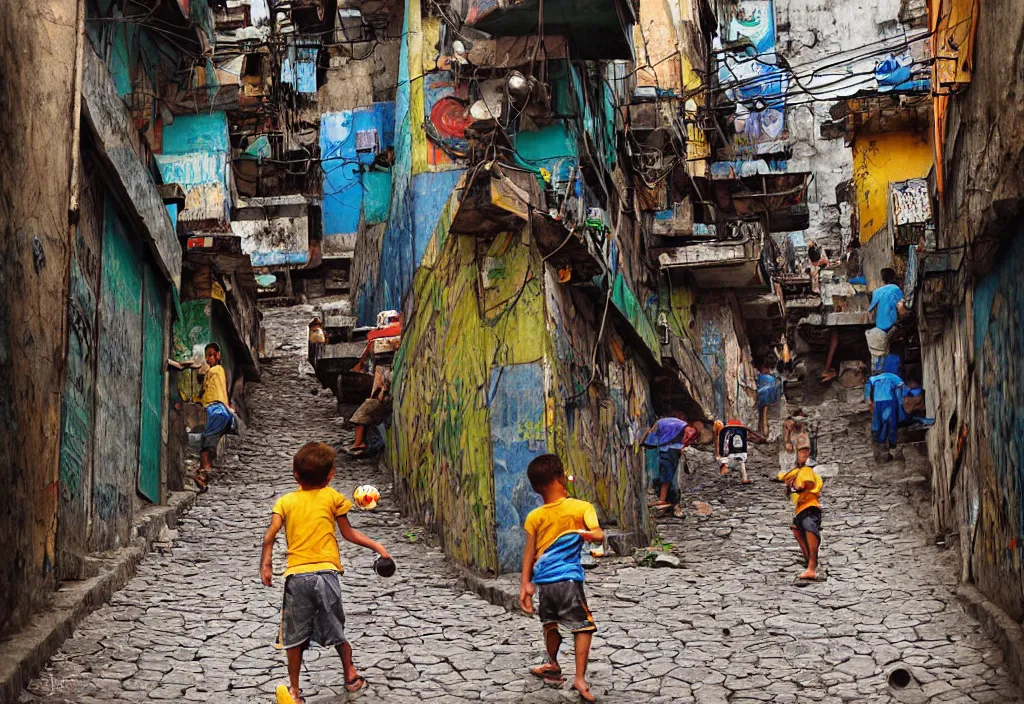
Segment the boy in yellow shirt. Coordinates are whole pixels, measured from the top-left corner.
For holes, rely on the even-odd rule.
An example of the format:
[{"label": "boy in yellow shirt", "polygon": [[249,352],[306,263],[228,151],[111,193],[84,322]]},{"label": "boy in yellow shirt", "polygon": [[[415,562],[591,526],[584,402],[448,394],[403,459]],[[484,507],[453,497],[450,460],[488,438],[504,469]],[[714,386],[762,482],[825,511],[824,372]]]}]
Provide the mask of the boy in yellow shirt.
[{"label": "boy in yellow shirt", "polygon": [[534,458],[527,467],[527,475],[533,489],[542,497],[545,504],[529,513],[525,521],[526,543],[523,557],[520,598],[520,605],[524,612],[533,614],[532,596],[539,591],[539,616],[543,624],[548,661],[531,669],[530,673],[551,683],[562,683],[563,679],[557,657],[562,641],[558,626],[562,625],[574,634],[576,671],[573,686],[583,701],[596,701],[586,680],[586,672],[593,635],[597,628],[588,606],[583,586],[584,576],[581,560],[581,552],[585,542],[601,542],[605,538],[594,508],[590,503],[569,497],[563,464],[557,456],[548,454]]},{"label": "boy in yellow shirt", "polygon": [[304,651],[312,640],[323,646],[336,646],[343,665],[346,691],[356,692],[366,684],[354,666],[351,647],[344,634],[345,615],[343,610],[340,579],[342,571],[335,524],[346,541],[374,550],[383,558],[390,559],[385,548],[351,526],[346,514],[352,507],[350,500],[329,486],[335,474],[335,451],[329,445],[313,442],[300,447],[293,460],[293,475],[300,488],[279,498],[273,507],[270,525],[263,539],[260,574],[263,585],[272,586],[272,555],[274,542],[281,527],[285,529],[288,555],[280,629],[276,647],[286,649],[290,687],[277,687],[278,704],[301,704],[299,678]]},{"label": "boy in yellow shirt", "polygon": [[820,542],[820,531],[822,514],[819,499],[823,484],[822,478],[807,464],[810,456],[810,442],[804,437],[796,440],[796,466],[792,469],[780,471],[776,479],[785,483],[795,505],[795,516],[791,528],[806,562],[806,569],[798,578],[805,580],[816,580]]},{"label": "boy in yellow shirt", "polygon": [[206,412],[206,420],[201,438],[200,461],[200,468],[195,478],[195,482],[201,494],[208,490],[207,474],[211,467],[220,438],[224,433],[231,432],[236,422],[227,391],[227,379],[225,370],[221,363],[221,351],[218,343],[209,343],[205,349],[206,370],[203,376],[201,402]]}]

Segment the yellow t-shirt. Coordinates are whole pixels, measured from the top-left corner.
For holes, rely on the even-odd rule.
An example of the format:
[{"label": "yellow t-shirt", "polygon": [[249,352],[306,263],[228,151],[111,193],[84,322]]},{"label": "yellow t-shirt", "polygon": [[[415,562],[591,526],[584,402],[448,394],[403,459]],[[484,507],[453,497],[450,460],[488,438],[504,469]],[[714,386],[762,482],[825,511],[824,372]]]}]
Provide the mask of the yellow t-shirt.
[{"label": "yellow t-shirt", "polygon": [[226,374],[222,365],[218,364],[209,368],[204,378],[202,392],[201,403],[205,407],[215,402],[219,402],[229,407],[229,402],[226,383]]},{"label": "yellow t-shirt", "polygon": [[287,568],[284,575],[327,570],[343,571],[335,531],[337,517],[344,515],[352,508],[352,503],[346,497],[329,486],[318,489],[301,489],[285,495],[278,499],[272,510],[283,518],[287,544]]},{"label": "yellow t-shirt", "polygon": [[804,466],[785,471],[780,471],[778,475],[779,480],[797,488],[802,489],[807,482],[813,482],[813,488],[805,489],[800,493],[794,493],[795,501],[795,513],[799,513],[810,507],[820,507],[818,499],[823,486],[823,480],[812,468]]},{"label": "yellow t-shirt", "polygon": [[538,557],[562,535],[584,529],[592,530],[599,527],[596,511],[590,503],[581,500],[565,497],[554,502],[542,505],[529,513],[525,521],[524,530],[535,537],[536,556]]}]

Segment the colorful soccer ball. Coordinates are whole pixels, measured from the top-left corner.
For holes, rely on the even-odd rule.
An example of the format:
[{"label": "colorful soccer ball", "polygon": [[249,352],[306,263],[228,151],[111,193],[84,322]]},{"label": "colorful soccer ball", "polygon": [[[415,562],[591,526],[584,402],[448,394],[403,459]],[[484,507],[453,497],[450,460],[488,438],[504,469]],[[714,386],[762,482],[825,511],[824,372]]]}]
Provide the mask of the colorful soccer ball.
[{"label": "colorful soccer ball", "polygon": [[353,499],[356,506],[363,510],[373,510],[377,505],[380,499],[380,493],[373,485],[363,485],[356,488],[353,493]]}]

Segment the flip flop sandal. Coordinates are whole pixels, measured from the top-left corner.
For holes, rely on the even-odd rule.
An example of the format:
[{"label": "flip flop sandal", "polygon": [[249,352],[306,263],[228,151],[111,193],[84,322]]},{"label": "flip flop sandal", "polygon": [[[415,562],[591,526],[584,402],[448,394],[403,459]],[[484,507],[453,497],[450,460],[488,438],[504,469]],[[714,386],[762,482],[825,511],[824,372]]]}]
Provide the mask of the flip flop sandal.
[{"label": "flip flop sandal", "polygon": [[208,485],[208,478],[204,472],[200,472],[202,473],[197,473],[193,480],[197,488],[198,493],[202,494],[207,492],[209,488]]},{"label": "flip flop sandal", "polygon": [[742,482],[743,485],[749,485],[753,484],[753,480],[747,479]]},{"label": "flip flop sandal", "polygon": [[291,693],[288,686],[284,685],[279,685],[276,689],[277,704],[305,704],[305,700],[301,695],[301,690],[298,697],[294,697]]},{"label": "flip flop sandal", "polygon": [[681,519],[685,517],[684,509],[680,506],[676,506],[672,512],[673,516]]},{"label": "flip flop sandal", "polygon": [[350,680],[346,681],[345,686],[346,691],[350,693],[356,692],[362,689],[367,683],[366,679],[362,675],[357,675],[356,677]]}]

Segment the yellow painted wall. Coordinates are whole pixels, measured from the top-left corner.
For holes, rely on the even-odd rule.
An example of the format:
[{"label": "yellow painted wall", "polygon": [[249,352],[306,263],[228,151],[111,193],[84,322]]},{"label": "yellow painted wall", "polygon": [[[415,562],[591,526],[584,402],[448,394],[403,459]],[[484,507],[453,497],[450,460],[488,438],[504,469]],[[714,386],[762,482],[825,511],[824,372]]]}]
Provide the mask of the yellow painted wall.
[{"label": "yellow painted wall", "polygon": [[922,133],[904,132],[895,132],[858,136],[853,143],[854,175],[857,197],[860,242],[865,243],[886,226],[888,215],[888,189],[890,183],[927,176],[933,164],[933,150],[927,135]]}]

